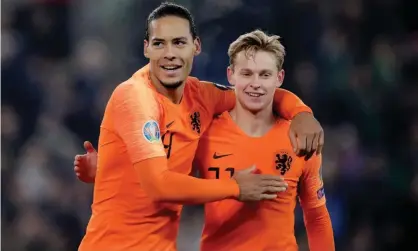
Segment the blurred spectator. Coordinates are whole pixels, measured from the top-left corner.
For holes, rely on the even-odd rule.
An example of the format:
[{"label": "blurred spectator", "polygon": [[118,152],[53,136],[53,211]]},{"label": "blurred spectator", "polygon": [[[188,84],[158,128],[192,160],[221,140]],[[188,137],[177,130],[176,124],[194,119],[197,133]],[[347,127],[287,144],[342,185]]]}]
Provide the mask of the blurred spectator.
[{"label": "blurred spectator", "polygon": [[[223,1],[219,0],[192,1],[183,0],[178,2],[187,6],[194,13],[203,44],[203,53],[196,58],[193,74],[202,79],[226,84],[227,49],[230,43],[242,33],[258,28],[280,35],[287,49],[285,64],[286,80],[283,87],[294,91],[311,107],[325,128],[326,137],[323,177],[338,250],[380,250],[409,250],[406,245],[415,245],[418,213],[418,24],[416,16],[417,2],[402,0],[367,1],[359,0],[330,1],[298,0],[266,1],[262,3],[246,0]],[[9,1],[2,3],[2,93],[1,130],[2,148],[2,242],[4,250],[76,250],[84,232],[90,213],[92,186],[76,181],[72,170],[73,156],[82,151],[82,140],[90,140],[97,144],[101,117],[108,98],[113,88],[147,62],[142,55],[143,34],[146,16],[161,1],[103,1],[98,5],[96,1],[68,1],[64,0],[20,1]],[[198,250],[200,230],[202,225],[202,206],[185,208],[179,239],[179,250]],[[296,232],[301,251],[308,249],[301,212],[298,207],[296,221]]]}]

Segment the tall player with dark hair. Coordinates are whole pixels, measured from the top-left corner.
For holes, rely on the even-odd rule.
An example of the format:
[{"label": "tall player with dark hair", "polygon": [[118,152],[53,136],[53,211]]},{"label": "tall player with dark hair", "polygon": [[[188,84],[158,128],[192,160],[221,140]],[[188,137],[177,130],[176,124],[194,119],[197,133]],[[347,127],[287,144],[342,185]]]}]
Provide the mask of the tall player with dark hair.
[{"label": "tall player with dark hair", "polygon": [[[203,82],[189,76],[194,57],[200,53],[201,43],[197,36],[193,18],[186,8],[166,2],[153,11],[148,18],[146,35],[144,42],[144,55],[151,61],[148,65],[138,71],[129,79],[116,87],[107,105],[101,126],[97,164],[97,171],[86,168],[86,161],[94,161],[94,150],[76,158],[76,171],[82,180],[89,180],[82,175],[90,174],[95,183],[91,218],[79,250],[83,251],[104,250],[146,250],[171,251],[175,249],[181,205],[176,203],[203,203],[230,198],[245,201],[269,199],[276,199],[277,193],[284,190],[284,183],[282,177],[267,174],[259,175],[248,172],[239,172],[230,180],[207,180],[194,178],[189,176],[200,135],[205,132],[212,120],[214,115],[233,108],[235,104],[234,92],[226,88]],[[282,89],[276,89],[274,107],[279,114],[288,119],[294,119],[289,131],[294,145],[300,151],[320,150],[323,143],[322,129],[307,106],[293,94]]]}]

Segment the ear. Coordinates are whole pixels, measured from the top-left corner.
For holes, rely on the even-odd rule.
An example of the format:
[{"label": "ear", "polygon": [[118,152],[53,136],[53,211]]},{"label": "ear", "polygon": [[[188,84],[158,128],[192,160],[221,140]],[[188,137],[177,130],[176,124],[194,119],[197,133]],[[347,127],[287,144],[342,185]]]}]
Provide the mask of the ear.
[{"label": "ear", "polygon": [[277,73],[277,82],[276,86],[277,88],[281,87],[281,86],[283,83],[285,75],[285,71],[283,69],[281,70]]},{"label": "ear", "polygon": [[144,40],[144,56],[149,59],[149,52],[148,54],[149,42],[146,40]]},{"label": "ear", "polygon": [[228,66],[227,69],[227,74],[228,82],[229,82],[231,86],[235,86],[235,81],[233,81],[233,75],[234,73],[233,66]]},{"label": "ear", "polygon": [[202,47],[200,38],[198,37],[197,36],[195,40],[194,38],[193,44],[194,42],[194,56],[196,56],[200,54],[201,52]]}]

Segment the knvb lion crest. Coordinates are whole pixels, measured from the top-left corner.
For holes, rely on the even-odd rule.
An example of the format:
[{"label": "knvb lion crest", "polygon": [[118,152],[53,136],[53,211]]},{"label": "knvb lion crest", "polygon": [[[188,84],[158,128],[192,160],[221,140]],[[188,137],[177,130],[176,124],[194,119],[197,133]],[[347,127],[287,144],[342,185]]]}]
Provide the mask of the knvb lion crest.
[{"label": "knvb lion crest", "polygon": [[192,127],[192,130],[197,132],[199,135],[201,131],[201,123],[200,118],[200,114],[197,110],[197,112],[193,112],[190,116],[190,123]]},{"label": "knvb lion crest", "polygon": [[293,159],[292,158],[287,152],[281,152],[276,154],[276,161],[275,159],[276,170],[279,170],[281,175],[283,175],[290,170]]}]

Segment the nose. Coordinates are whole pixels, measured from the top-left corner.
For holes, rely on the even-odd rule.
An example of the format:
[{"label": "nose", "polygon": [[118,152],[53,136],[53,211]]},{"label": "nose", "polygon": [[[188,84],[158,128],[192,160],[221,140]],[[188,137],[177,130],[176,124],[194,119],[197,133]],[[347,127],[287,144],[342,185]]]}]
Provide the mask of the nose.
[{"label": "nose", "polygon": [[256,75],[252,81],[251,80],[250,87],[254,89],[259,89],[261,86],[261,84],[257,76]]},{"label": "nose", "polygon": [[169,44],[170,45],[166,46],[166,48],[164,58],[170,60],[174,60],[176,56],[175,55],[173,51],[173,46]]}]

